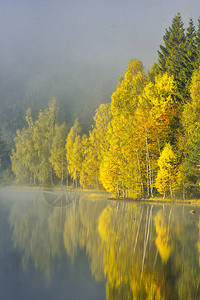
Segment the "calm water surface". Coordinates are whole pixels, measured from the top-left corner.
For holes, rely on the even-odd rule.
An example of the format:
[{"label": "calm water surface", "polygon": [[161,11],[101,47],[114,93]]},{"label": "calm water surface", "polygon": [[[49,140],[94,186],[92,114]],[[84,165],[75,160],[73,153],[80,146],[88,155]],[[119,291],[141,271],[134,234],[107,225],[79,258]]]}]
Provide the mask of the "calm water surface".
[{"label": "calm water surface", "polygon": [[[52,196],[39,191],[2,190],[0,192],[0,300],[49,299],[68,299],[72,300],[95,299],[119,300],[138,299],[200,299],[200,208],[181,205],[157,205],[110,201],[102,198],[93,198],[83,194],[71,193],[67,195],[59,194],[59,201],[55,200]],[[191,209],[196,210],[195,214],[190,213]]]}]

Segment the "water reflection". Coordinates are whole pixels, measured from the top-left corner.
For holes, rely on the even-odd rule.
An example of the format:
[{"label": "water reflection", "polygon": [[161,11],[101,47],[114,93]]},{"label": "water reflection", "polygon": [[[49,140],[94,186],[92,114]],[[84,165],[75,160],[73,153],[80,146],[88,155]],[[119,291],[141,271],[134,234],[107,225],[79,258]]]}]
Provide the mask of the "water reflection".
[{"label": "water reflection", "polygon": [[34,262],[35,269],[38,269],[44,273],[45,277],[49,279],[54,269],[54,263],[57,258],[61,258],[64,252],[63,241],[63,227],[65,219],[65,211],[53,209],[44,203],[42,198],[36,200],[34,196],[30,201],[16,201],[11,209],[10,216],[10,225],[13,230],[13,236],[14,246],[22,251],[22,265],[25,271],[26,270],[28,263]]},{"label": "water reflection", "polygon": [[82,196],[75,200],[67,207],[52,207],[47,205],[42,198],[25,201],[16,201],[11,209],[9,222],[12,229],[14,246],[22,251],[22,264],[25,271],[30,262],[34,264],[35,268],[41,271],[46,278],[50,280],[57,262],[67,254],[73,263],[81,252],[87,255],[92,276],[98,281],[106,281],[106,299],[200,299],[200,223],[198,209],[195,215],[189,214],[191,207],[163,205],[144,205],[136,203],[112,202]]}]

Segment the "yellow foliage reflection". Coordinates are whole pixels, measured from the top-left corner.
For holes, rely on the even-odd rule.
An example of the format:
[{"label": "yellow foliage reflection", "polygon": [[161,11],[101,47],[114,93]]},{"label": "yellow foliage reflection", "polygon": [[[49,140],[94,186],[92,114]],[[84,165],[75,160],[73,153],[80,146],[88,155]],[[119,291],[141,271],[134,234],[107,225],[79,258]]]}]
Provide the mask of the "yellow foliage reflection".
[{"label": "yellow foliage reflection", "polygon": [[169,222],[164,214],[162,210],[160,210],[157,214],[155,218],[155,222],[156,232],[158,235],[156,239],[156,245],[160,255],[163,263],[166,263],[168,260],[171,253],[173,249],[173,243],[171,235],[169,235]]},{"label": "yellow foliage reflection", "polygon": [[63,259],[67,253],[73,264],[80,255],[87,256],[92,276],[98,281],[105,281],[107,300],[152,299],[200,299],[200,290],[198,286],[200,270],[198,261],[200,250],[200,243],[195,233],[199,234],[200,221],[188,212],[183,223],[184,208],[167,206],[162,209],[156,205],[144,205],[123,201],[105,201],[101,199],[94,199],[83,196],[73,202],[67,208],[49,207],[42,199],[27,199],[27,201],[16,201],[11,209],[9,222],[13,233],[14,246],[19,249],[22,256],[22,263],[25,270],[32,263],[37,270],[43,273],[47,279],[51,279],[57,263]]},{"label": "yellow foliage reflection", "polygon": [[[151,244],[151,241],[147,240],[147,234],[145,236],[145,229],[147,231],[147,227],[141,217],[143,212],[140,206],[129,204],[119,208],[117,205],[107,206],[102,213],[99,219],[98,229],[103,243],[103,265],[104,275],[107,280],[106,290],[107,292],[107,299],[162,299],[162,294],[164,279],[163,274],[158,274],[155,270],[153,276],[151,272],[153,266],[152,262],[154,260],[150,257],[155,256],[156,249],[144,248],[144,241],[146,245]],[[151,218],[150,209],[147,208],[145,216],[148,220],[147,224],[150,224]],[[142,272],[143,261],[146,257],[143,273]],[[153,238],[155,232],[151,231],[151,237]],[[133,250],[136,246],[136,251]]]}]

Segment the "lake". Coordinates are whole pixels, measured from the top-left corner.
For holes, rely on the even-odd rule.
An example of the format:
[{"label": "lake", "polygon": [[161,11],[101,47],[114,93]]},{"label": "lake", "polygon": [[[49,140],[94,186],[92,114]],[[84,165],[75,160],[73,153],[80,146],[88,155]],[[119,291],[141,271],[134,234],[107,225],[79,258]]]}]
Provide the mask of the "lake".
[{"label": "lake", "polygon": [[[48,191],[36,190],[0,189],[0,299],[4,300],[57,299],[81,300],[86,299],[128,300],[133,299],[200,299],[200,207],[178,204],[146,204],[138,202],[116,201],[107,200],[103,195],[97,195],[74,192],[58,192],[54,195]],[[191,213],[192,209],[196,213]]]}]

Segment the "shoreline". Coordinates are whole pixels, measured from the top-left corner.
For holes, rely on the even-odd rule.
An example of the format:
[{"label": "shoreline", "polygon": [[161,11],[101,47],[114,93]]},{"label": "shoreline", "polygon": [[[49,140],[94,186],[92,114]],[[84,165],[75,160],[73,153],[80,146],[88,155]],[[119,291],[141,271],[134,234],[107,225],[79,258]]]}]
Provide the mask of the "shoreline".
[{"label": "shoreline", "polygon": [[156,197],[147,199],[141,198],[143,199],[123,198],[117,198],[111,197],[110,193],[104,190],[91,189],[85,188],[80,188],[76,189],[71,187],[67,188],[66,186],[51,186],[47,187],[35,186],[37,187],[31,186],[21,186],[17,185],[15,186],[11,185],[13,186],[4,186],[0,187],[0,191],[5,190],[32,190],[39,191],[39,190],[56,192],[67,191],[76,191],[82,193],[88,194],[92,198],[105,197],[109,201],[133,202],[139,203],[158,204],[181,204],[196,205],[200,205],[200,199],[189,199],[185,200],[181,199],[172,200],[169,198],[164,199],[160,197]]}]

